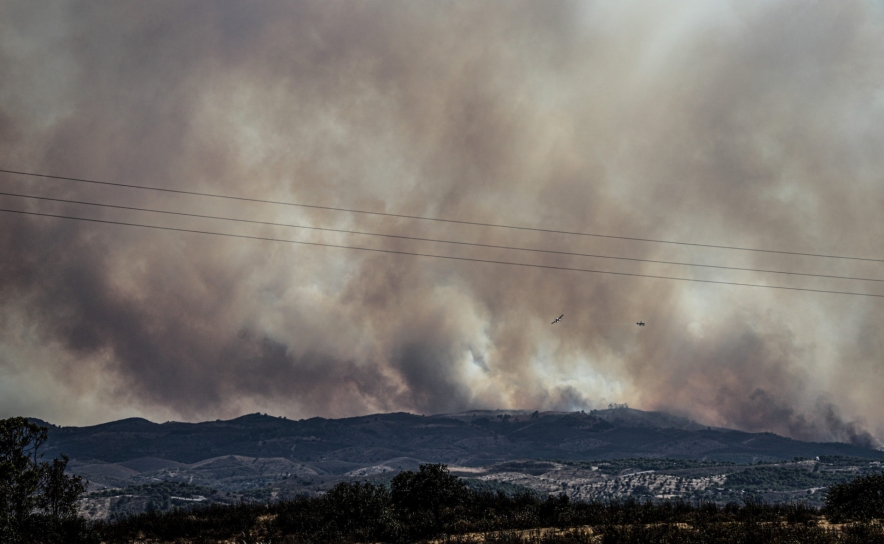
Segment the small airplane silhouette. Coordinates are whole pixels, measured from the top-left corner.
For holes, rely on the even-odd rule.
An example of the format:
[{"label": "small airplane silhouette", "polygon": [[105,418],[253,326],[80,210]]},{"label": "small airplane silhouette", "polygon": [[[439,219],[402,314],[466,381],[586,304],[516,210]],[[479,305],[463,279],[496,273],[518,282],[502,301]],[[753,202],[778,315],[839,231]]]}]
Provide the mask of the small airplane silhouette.
[{"label": "small airplane silhouette", "polygon": [[565,314],[562,314],[554,320],[551,324],[555,324],[561,321],[564,315]]},{"label": "small airplane silhouette", "polygon": [[642,327],[645,326],[645,323],[642,321],[640,321],[635,324]]}]

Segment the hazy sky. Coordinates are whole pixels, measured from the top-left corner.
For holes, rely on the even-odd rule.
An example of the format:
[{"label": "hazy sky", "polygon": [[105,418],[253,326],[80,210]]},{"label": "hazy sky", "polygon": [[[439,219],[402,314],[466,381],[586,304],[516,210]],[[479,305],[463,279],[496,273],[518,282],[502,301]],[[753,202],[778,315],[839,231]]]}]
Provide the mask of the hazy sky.
[{"label": "hazy sky", "polygon": [[[884,259],[884,9],[872,1],[841,1],[331,2],[264,1],[0,2],[0,168],[298,203],[621,236]],[[295,418],[393,411],[437,413],[476,408],[592,409],[614,402],[686,415],[704,423],[819,440],[884,440],[883,298],[717,285],[477,263],[90,223],[0,212],[0,416],[25,415],[74,426],[138,415],[159,421],[228,418],[257,410]],[[0,174],[0,191],[301,225],[624,257],[884,279],[884,263],[782,255],[489,228],[208,198]],[[0,196],[0,208],[276,238],[620,272],[882,294],[884,283],[770,274],[524,252],[216,221]]]}]

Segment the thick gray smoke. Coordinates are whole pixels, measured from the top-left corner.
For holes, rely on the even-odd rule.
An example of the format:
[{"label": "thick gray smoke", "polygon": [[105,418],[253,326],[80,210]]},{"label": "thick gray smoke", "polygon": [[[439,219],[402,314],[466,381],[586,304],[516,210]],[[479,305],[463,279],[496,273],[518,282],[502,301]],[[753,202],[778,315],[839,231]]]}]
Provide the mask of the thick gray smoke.
[{"label": "thick gray smoke", "polygon": [[[626,236],[815,253],[884,257],[884,55],[884,11],[868,2],[307,2],[12,2],[0,4],[0,168],[337,207]],[[27,414],[70,425],[138,415],[156,419],[212,419],[260,410],[293,417],[344,416],[395,410],[430,413],[476,408],[585,409],[616,402],[685,414],[703,423],[783,433],[797,438],[874,444],[884,436],[882,346],[883,299],[526,268],[78,222],[2,212],[0,221],[0,414]],[[884,279],[883,264],[538,233],[177,195],[1,174],[0,191],[304,225],[638,258]],[[2,196],[2,208],[324,243],[610,271],[881,294],[882,284],[499,250],[95,208]]]}]

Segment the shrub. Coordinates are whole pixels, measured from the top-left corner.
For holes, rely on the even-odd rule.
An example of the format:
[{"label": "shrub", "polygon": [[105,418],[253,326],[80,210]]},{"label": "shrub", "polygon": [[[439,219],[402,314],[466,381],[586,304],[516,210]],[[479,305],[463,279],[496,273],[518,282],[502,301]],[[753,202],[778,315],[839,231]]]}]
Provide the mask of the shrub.
[{"label": "shrub", "polygon": [[831,486],[827,495],[825,509],[826,513],[834,519],[860,519],[865,520],[884,517],[884,474],[879,473],[857,478],[849,482]]}]

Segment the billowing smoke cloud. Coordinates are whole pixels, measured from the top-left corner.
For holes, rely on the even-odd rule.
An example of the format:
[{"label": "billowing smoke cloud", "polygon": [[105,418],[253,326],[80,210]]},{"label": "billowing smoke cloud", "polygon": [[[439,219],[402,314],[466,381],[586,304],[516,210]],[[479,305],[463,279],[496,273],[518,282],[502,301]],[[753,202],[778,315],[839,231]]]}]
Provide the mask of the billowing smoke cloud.
[{"label": "billowing smoke cloud", "polygon": [[[784,251],[883,257],[884,63],[884,11],[860,0],[836,3],[774,2],[281,2],[3,3],[0,18],[0,168],[345,208]],[[0,410],[74,425],[137,414],[156,419],[207,419],[259,410],[296,417],[354,415],[380,411],[446,412],[472,408],[584,409],[616,402],[684,414],[704,423],[783,433],[797,438],[875,444],[884,434],[877,393],[882,389],[882,299],[593,274],[297,245],[0,213]],[[274,222],[562,251],[884,279],[881,263],[711,249],[409,220],[2,175],[0,191]],[[341,245],[642,274],[883,294],[881,284],[500,250],[96,208],[3,196],[2,208]]]}]

